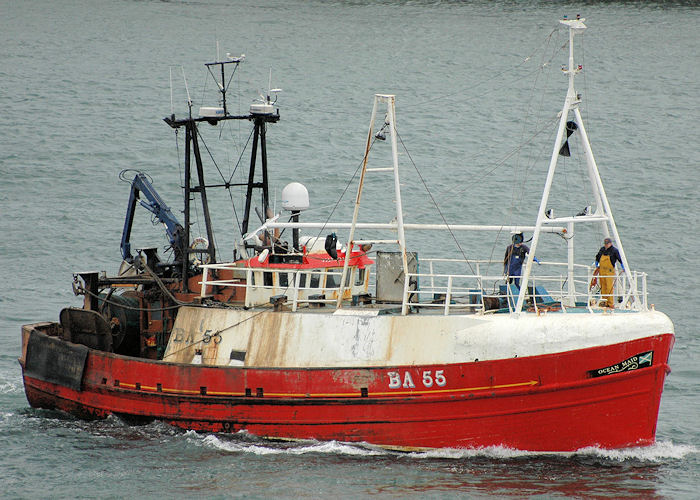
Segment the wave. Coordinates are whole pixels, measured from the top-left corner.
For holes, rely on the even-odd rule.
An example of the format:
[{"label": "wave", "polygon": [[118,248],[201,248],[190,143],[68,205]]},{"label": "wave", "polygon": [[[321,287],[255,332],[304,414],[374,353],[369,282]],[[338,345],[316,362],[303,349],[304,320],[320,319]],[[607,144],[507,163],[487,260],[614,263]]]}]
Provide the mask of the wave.
[{"label": "wave", "polygon": [[324,454],[363,456],[385,455],[389,452],[364,443],[358,444],[345,443],[334,441],[295,440],[291,441],[270,441],[258,438],[244,431],[239,432],[229,438],[212,434],[202,435],[192,431],[187,431],[185,435],[190,442],[228,452],[237,453],[251,453],[257,455],[285,454],[289,455]]},{"label": "wave", "polygon": [[[597,447],[586,447],[573,452],[540,452],[526,451],[500,446],[467,449],[463,448],[432,449],[420,451],[399,451],[365,443],[353,443],[334,441],[265,439],[242,430],[235,434],[217,434],[186,431],[157,420],[138,425],[117,416],[110,416],[103,420],[85,421],[59,411],[25,408],[17,411],[0,412],[0,427],[11,428],[33,427],[70,429],[76,432],[88,432],[97,437],[109,437],[131,441],[151,441],[155,440],[180,441],[229,453],[264,455],[302,455],[311,454],[366,457],[385,456],[402,457],[418,461],[436,459],[440,460],[489,459],[499,461],[517,460],[523,458],[549,460],[575,460],[585,462],[593,461],[604,465],[627,464],[640,465],[661,464],[684,459],[700,453],[700,449],[692,445],[675,443],[670,440],[659,441],[649,446],[618,449],[605,449]],[[8,387],[11,393],[22,388],[10,382],[0,380],[0,393]]]},{"label": "wave", "polygon": [[442,459],[455,460],[481,458],[503,460],[516,459],[524,457],[533,458],[592,458],[601,459],[607,462],[664,463],[671,460],[683,459],[700,451],[694,446],[674,443],[670,441],[661,441],[649,446],[621,449],[605,449],[594,447],[588,447],[572,452],[539,452],[525,451],[499,446],[469,449],[438,449],[415,452],[404,452],[387,449],[366,443],[350,443],[335,441],[298,440],[292,441],[270,441],[254,436],[243,431],[231,436],[226,436],[210,434],[204,435],[189,431],[184,434],[191,443],[233,453],[251,453],[257,455],[282,454],[294,455],[313,454],[332,454],[350,456],[385,456],[394,455],[419,459]]},{"label": "wave", "polygon": [[600,457],[612,461],[624,462],[630,460],[654,463],[666,462],[670,459],[682,459],[690,455],[697,454],[700,450],[692,445],[676,444],[670,441],[658,441],[652,445],[644,447],[620,449],[603,449],[592,447],[582,449],[575,452],[576,455]]},{"label": "wave", "polygon": [[681,444],[675,444],[670,441],[660,441],[649,446],[618,449],[606,449],[595,447],[587,447],[571,452],[543,452],[525,451],[499,446],[470,449],[439,449],[422,452],[411,453],[410,455],[416,458],[435,458],[452,459],[473,458],[478,457],[500,459],[511,459],[525,457],[544,457],[583,458],[588,457],[599,458],[612,462],[622,462],[629,461],[653,463],[661,463],[673,459],[682,459],[699,451],[695,446]]},{"label": "wave", "polygon": [[19,368],[15,369],[11,369],[7,368],[0,371],[0,395],[18,393],[24,392],[23,382],[21,376]]},{"label": "wave", "polygon": [[18,383],[12,381],[2,380],[0,377],[0,394],[5,394],[18,393],[23,392],[23,389],[21,381]]}]

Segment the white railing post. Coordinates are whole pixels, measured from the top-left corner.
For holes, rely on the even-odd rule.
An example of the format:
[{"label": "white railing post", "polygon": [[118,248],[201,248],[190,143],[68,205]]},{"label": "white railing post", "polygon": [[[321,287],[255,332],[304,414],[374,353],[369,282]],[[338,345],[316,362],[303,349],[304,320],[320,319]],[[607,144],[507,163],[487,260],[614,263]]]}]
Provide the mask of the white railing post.
[{"label": "white railing post", "polygon": [[575,306],[575,293],[576,295],[574,276],[574,223],[570,221],[567,225],[567,245],[568,255],[567,259],[568,283],[567,281],[568,289],[568,306],[573,307]]},{"label": "white railing post", "polygon": [[451,300],[452,286],[452,275],[448,275],[448,281],[445,299],[445,309],[444,314],[445,316],[449,315],[449,308]]},{"label": "white railing post", "polygon": [[252,303],[250,290],[251,292],[252,284],[253,272],[251,268],[247,268],[246,273],[246,283],[245,306],[247,307],[251,307]]},{"label": "white railing post", "polygon": [[403,295],[402,304],[401,315],[406,315],[408,310],[408,293],[410,281],[410,277],[408,274],[404,274],[404,282]]},{"label": "white railing post", "polygon": [[294,284],[292,292],[293,293],[292,304],[292,310],[293,312],[297,310],[298,296],[299,291],[298,289],[299,287],[300,271],[297,270],[294,275]]},{"label": "white railing post", "polygon": [[203,270],[201,286],[200,294],[200,298],[204,298],[206,295],[206,291],[208,276],[208,268],[204,266]]}]

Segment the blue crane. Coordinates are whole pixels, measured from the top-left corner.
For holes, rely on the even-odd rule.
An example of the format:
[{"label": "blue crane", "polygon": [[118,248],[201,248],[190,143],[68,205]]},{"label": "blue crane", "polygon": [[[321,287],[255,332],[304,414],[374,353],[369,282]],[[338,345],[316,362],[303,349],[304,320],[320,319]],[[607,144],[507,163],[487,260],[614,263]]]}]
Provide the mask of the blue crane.
[{"label": "blue crane", "polygon": [[131,182],[131,189],[120,248],[124,260],[130,263],[134,260],[131,251],[130,235],[132,227],[135,209],[137,200],[145,208],[154,214],[158,221],[165,225],[170,244],[174,252],[174,262],[180,262],[184,258],[186,243],[184,239],[184,229],[152,185],[145,174],[138,172]]}]

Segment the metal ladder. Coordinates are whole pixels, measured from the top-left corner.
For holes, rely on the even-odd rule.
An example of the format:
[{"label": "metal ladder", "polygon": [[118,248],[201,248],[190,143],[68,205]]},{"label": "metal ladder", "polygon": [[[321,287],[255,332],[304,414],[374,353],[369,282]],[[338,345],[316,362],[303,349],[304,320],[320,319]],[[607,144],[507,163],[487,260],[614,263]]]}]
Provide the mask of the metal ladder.
[{"label": "metal ladder", "polygon": [[[375,94],[373,108],[371,116],[365,151],[350,230],[336,307],[341,308],[350,257],[354,245],[375,244],[398,244],[402,257],[402,261],[405,283],[408,283],[408,267],[405,238],[400,186],[396,130],[395,125],[395,95]],[[357,222],[362,193],[366,174],[371,172],[393,172],[394,182],[394,194],[395,198],[397,239],[375,240],[354,240],[355,229]],[[369,153],[375,138],[374,132],[376,116],[378,109],[382,104],[386,104],[385,123],[379,133],[388,127],[391,146],[392,158],[392,167],[367,168]],[[407,307],[405,293],[402,302],[402,315],[406,315]]]}]

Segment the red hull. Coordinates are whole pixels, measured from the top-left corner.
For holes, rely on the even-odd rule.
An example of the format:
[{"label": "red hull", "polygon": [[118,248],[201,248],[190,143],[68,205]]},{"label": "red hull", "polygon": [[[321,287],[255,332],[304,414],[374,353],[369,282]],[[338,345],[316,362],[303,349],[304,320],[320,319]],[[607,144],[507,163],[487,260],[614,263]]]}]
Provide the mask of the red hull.
[{"label": "red hull", "polygon": [[[308,438],[371,443],[398,448],[479,447],[500,445],[523,450],[544,451],[570,451],[589,446],[613,448],[652,444],[654,440],[660,399],[674,337],[666,334],[613,345],[533,357],[442,365],[346,369],[264,369],[174,364],[126,357],[89,350],[78,390],[23,374],[26,394],[31,406],[64,410],[82,417],[102,417],[111,414],[160,419],[180,427],[202,431],[235,432],[244,429],[256,435],[275,438]],[[646,351],[653,351],[653,364],[633,370],[592,378],[589,371],[612,366]]]}]

